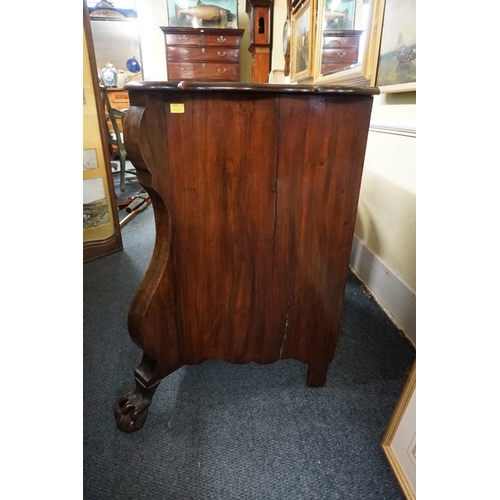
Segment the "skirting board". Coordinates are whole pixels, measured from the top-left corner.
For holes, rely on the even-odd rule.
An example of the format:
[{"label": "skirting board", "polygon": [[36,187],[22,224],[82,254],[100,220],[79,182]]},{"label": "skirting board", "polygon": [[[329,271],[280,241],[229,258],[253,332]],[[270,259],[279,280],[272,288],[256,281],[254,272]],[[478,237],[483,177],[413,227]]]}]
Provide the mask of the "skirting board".
[{"label": "skirting board", "polygon": [[372,293],[373,297],[395,325],[408,337],[416,348],[416,292],[398,276],[356,236],[354,236],[351,253],[350,264],[352,271]]}]

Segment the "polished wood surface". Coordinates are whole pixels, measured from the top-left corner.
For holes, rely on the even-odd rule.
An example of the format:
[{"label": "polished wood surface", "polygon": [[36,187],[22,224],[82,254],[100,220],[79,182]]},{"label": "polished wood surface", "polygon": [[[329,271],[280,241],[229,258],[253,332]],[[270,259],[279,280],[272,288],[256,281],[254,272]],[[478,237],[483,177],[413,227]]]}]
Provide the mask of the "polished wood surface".
[{"label": "polished wood surface", "polygon": [[266,83],[269,81],[269,77],[271,60],[271,53],[269,47],[250,47],[249,50],[252,56],[251,81],[261,83]]},{"label": "polished wood surface", "polygon": [[324,386],[328,367],[335,352],[356,213],[374,89],[319,87],[303,85],[174,83],[144,82],[126,85],[132,103],[124,127],[129,156],[136,167],[139,181],[151,195],[156,221],[156,243],[151,262],[130,306],[128,322],[130,336],[144,352],[143,362],[136,370],[136,390],[121,399],[116,415],[119,428],[129,433],[142,427],[153,393],[161,379],[181,366],[215,359],[238,363],[269,363],[292,357],[309,365],[307,385]]}]

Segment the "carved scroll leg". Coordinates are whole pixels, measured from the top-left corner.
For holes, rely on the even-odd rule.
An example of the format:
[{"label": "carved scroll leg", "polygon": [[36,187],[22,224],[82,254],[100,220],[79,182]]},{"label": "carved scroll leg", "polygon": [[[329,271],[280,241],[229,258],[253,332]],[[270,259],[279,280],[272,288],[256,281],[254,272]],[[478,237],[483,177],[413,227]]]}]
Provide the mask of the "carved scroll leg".
[{"label": "carved scroll leg", "polygon": [[158,370],[156,361],[151,358],[147,354],[143,354],[141,362],[135,370],[135,377],[136,387],[134,391],[126,394],[119,400],[117,409],[115,412],[115,417],[118,428],[123,432],[130,433],[141,429],[146,419],[153,396],[162,379],[165,375]]},{"label": "carved scroll leg", "polygon": [[316,362],[308,365],[307,379],[306,382],[307,387],[321,387],[325,385],[329,363],[327,362]]}]

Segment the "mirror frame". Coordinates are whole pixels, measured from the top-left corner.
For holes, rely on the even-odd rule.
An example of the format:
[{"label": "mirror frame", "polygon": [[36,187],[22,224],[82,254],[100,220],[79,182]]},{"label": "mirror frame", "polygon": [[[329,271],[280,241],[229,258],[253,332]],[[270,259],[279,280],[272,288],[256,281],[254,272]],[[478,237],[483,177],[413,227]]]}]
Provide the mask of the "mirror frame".
[{"label": "mirror frame", "polygon": [[[102,17],[97,17],[93,18],[90,18],[90,22],[94,44],[96,39],[94,27],[106,23],[111,23],[117,26],[124,23],[135,26],[138,53],[137,51],[137,59],[141,68],[138,73],[132,73],[125,67],[120,68],[115,65],[116,70],[121,69],[125,71],[128,77],[127,81],[140,80],[144,80],[144,64],[143,60],[140,27],[137,17],[120,18]],[[99,66],[98,59],[100,59],[100,54],[96,51],[96,63],[99,76],[103,67]],[[127,59],[125,58],[124,65]],[[103,58],[100,63],[102,64]],[[111,24],[107,26],[112,26]]]},{"label": "mirror frame", "polygon": [[344,69],[338,70],[329,74],[321,74],[323,31],[320,27],[323,17],[326,0],[318,0],[317,17],[317,24],[314,55],[313,74],[313,83],[322,85],[337,84],[342,85],[365,86],[375,86],[382,29],[385,0],[369,0],[370,11],[367,23],[366,38],[363,54],[362,61],[355,66]]}]

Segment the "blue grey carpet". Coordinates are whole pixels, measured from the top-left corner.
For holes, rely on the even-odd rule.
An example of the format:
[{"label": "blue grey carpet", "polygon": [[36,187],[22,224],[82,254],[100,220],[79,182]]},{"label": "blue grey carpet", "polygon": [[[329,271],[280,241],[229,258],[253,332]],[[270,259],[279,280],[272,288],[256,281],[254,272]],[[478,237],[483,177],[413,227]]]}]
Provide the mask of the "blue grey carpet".
[{"label": "blue grey carpet", "polygon": [[129,338],[126,321],[129,304],[150,260],[154,243],[154,212],[150,206],[122,229],[124,250],[85,265],[83,269],[84,299],[84,498],[90,500],[261,500],[312,500],[316,499],[401,500],[405,498],[379,445],[415,357],[415,349],[390,321],[378,305],[364,294],[357,279],[351,273],[347,285],[337,353],[330,367],[326,386],[314,389],[305,387],[306,366],[295,360],[286,360],[268,365],[238,365],[212,360],[198,366],[186,366],[164,379],[155,395],[144,428],[128,436],[117,429],[113,414],[119,397],[133,388],[133,370],[140,360],[140,351]]}]

